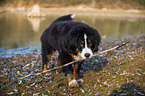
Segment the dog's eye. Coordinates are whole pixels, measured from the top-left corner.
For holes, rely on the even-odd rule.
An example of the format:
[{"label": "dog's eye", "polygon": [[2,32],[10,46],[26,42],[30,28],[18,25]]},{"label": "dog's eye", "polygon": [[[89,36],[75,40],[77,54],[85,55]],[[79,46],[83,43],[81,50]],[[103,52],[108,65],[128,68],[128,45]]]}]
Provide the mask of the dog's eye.
[{"label": "dog's eye", "polygon": [[79,45],[82,47],[83,47],[83,44]]},{"label": "dog's eye", "polygon": [[92,46],[92,43],[90,43],[89,46]]}]

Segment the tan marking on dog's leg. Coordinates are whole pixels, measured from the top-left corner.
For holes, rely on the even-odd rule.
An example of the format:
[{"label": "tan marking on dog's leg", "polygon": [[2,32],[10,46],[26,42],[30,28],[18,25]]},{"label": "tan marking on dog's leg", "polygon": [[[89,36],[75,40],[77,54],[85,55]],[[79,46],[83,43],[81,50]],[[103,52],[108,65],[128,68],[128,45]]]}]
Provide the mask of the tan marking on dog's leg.
[{"label": "tan marking on dog's leg", "polygon": [[51,54],[47,56],[48,58],[49,63],[51,61],[52,53]]},{"label": "tan marking on dog's leg", "polygon": [[79,87],[79,85],[77,81],[77,80],[79,77],[77,70],[78,70],[78,64],[77,62],[73,68],[74,70],[74,74],[73,75],[69,74],[68,74],[67,78],[68,76],[69,86],[70,87]]},{"label": "tan marking on dog's leg", "polygon": [[78,72],[77,74],[78,67],[78,63],[76,63],[73,68],[74,70],[73,78],[76,79],[78,79]]},{"label": "tan marking on dog's leg", "polygon": [[48,61],[45,65],[44,63],[44,71],[48,70],[47,67],[49,68],[49,64],[51,60],[52,54],[52,53],[49,55],[47,55]]},{"label": "tan marking on dog's leg", "polygon": [[72,79],[72,78],[71,74],[67,74],[68,81],[69,83]]},{"label": "tan marking on dog's leg", "polygon": [[76,79],[73,79],[73,75],[69,74],[67,74],[68,81],[69,83],[69,87],[79,87],[78,83],[77,83]]},{"label": "tan marking on dog's leg", "polygon": [[44,64],[44,71],[48,70],[47,69],[47,64]]},{"label": "tan marking on dog's leg", "polygon": [[[56,66],[61,66],[60,60],[58,59],[57,63],[58,65]],[[56,71],[56,72],[60,73],[62,70],[62,68],[61,68]]]},{"label": "tan marking on dog's leg", "polygon": [[59,67],[61,64],[59,59],[57,62]]}]

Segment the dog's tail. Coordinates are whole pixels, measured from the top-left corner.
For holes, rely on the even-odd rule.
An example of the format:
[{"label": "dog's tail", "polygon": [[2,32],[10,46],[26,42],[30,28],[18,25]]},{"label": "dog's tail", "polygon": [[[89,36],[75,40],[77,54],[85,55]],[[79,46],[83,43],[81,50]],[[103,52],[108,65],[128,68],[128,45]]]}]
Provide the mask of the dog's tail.
[{"label": "dog's tail", "polygon": [[66,21],[73,20],[75,18],[75,14],[69,14],[71,15],[66,15],[58,18],[52,23],[59,21]]}]

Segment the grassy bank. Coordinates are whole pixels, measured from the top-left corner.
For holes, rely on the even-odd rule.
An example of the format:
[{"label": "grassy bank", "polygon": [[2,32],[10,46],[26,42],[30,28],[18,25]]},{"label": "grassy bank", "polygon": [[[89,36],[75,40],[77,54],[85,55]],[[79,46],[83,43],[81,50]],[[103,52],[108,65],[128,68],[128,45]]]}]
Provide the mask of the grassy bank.
[{"label": "grassy bank", "polygon": [[[56,15],[62,16],[63,15],[75,13],[76,15],[85,16],[98,16],[98,18],[102,18],[117,19],[136,19],[141,20],[145,19],[145,10],[137,10],[137,12],[128,12],[128,10],[120,9],[99,9],[87,7],[82,7],[78,6],[74,7],[75,6],[70,6],[70,7],[54,8],[41,8],[41,16],[44,17],[45,17],[51,14]],[[32,9],[32,7],[29,8],[24,10],[19,10],[19,8],[15,8],[7,7],[8,8],[2,7],[0,11],[1,14],[12,13],[12,14],[21,15],[27,16],[27,15]]]},{"label": "grassy bank", "polygon": [[69,3],[68,0],[1,0],[0,3],[1,6],[12,7],[23,7],[21,6],[29,7],[35,4],[38,4],[42,6],[43,8],[62,7],[74,6],[81,5],[88,6],[94,8],[103,9],[101,8],[117,9],[143,9],[141,10],[145,9],[145,1],[143,0],[106,0],[108,1],[104,0],[69,0]]},{"label": "grassy bank", "polygon": [[88,15],[91,16],[91,15],[103,17],[111,17],[109,18],[117,17],[115,18],[119,17],[118,18],[122,17],[126,17],[137,18],[135,17],[140,18],[145,18],[145,10],[138,10],[138,12],[128,12],[128,10],[120,9],[104,9],[106,10],[100,9],[96,9],[88,7],[81,8],[79,7],[74,7],[76,8],[72,7],[69,7],[65,8],[41,8],[42,15],[43,14],[47,14],[45,15],[54,14],[62,15],[75,13],[75,14],[84,16]]}]

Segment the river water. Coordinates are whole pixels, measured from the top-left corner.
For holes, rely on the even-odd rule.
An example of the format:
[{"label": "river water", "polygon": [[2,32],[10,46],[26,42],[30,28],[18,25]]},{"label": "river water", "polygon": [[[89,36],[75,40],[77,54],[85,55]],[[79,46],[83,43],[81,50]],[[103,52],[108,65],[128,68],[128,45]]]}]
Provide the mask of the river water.
[{"label": "river water", "polygon": [[[17,54],[21,54],[34,53],[41,54],[41,48],[40,37],[42,33],[56,18],[60,16],[52,14],[42,18],[27,18],[24,16],[6,13],[4,14],[1,13],[0,16],[0,57],[10,57]],[[125,38],[129,38],[138,37],[144,35],[145,35],[145,20],[141,19],[124,19],[118,18],[120,19],[108,18],[101,18],[97,16],[90,16],[92,15],[83,16],[83,17],[79,15],[77,17],[76,15],[75,21],[78,21],[83,22],[93,27],[98,30],[102,38],[102,42],[110,41],[115,40],[120,40]]]}]

